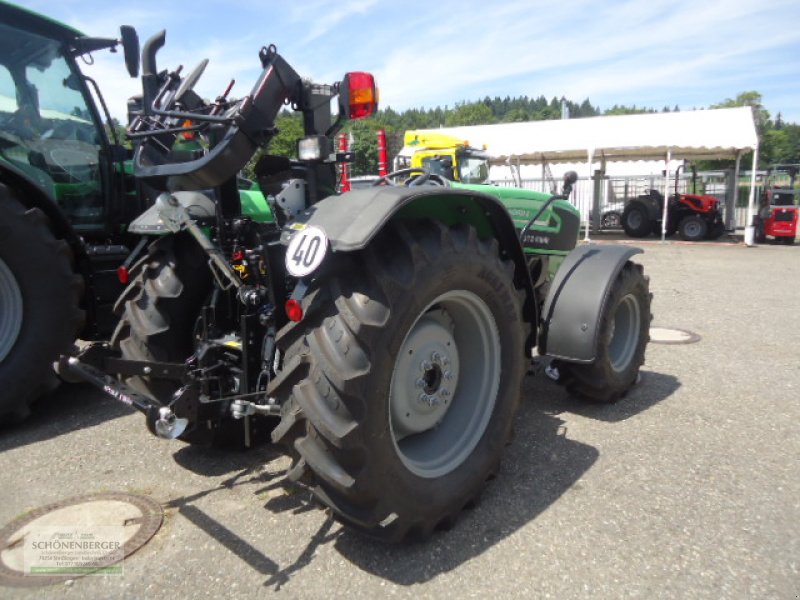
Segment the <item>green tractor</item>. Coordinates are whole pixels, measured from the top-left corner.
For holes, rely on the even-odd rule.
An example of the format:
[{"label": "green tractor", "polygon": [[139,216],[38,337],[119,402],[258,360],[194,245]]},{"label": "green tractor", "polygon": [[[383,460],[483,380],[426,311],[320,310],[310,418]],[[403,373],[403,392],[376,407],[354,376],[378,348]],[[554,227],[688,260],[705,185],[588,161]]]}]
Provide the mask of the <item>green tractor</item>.
[{"label": "green tractor", "polygon": [[[131,28],[123,28],[121,40],[93,38],[23,10],[0,2],[0,380],[0,412],[21,416],[31,399],[53,384],[50,363],[78,337],[99,341],[59,360],[62,375],[94,382],[111,396],[145,413],[148,429],[162,437],[203,444],[233,433],[249,440],[267,423],[274,441],[285,444],[295,458],[288,478],[305,485],[345,523],[386,540],[425,535],[455,519],[497,469],[533,349],[558,361],[562,380],[575,394],[597,401],[615,402],[635,384],[648,339],[650,296],[642,268],[630,261],[637,248],[585,246],[575,249],[579,218],[566,198],[452,182],[424,173],[399,185],[384,185],[335,197],[335,164],[352,158],[334,153],[331,140],[345,119],[369,116],[376,108],[374,81],[365,73],[351,73],[332,87],[305,82],[271,47],[261,50],[262,76],[242,100],[205,102],[192,91],[206,63],[186,75],[157,71],[155,57],[165,38],[157,35],[145,46],[142,99],[128,133],[137,143],[134,180],[126,164],[129,154],[104,124],[88,88],[99,89],[79,71],[75,58],[122,44],[132,76],[138,68],[138,43]],[[257,164],[259,185],[269,196],[239,190],[235,179],[242,166],[275,135],[274,118],[286,102],[303,114],[306,135],[298,144],[298,161],[267,155]],[[340,97],[338,117],[330,113],[330,100]],[[201,142],[187,149],[188,135]]]},{"label": "green tractor", "polygon": [[[120,39],[91,38],[58,22],[0,1],[0,420],[19,420],[28,414],[30,402],[58,384],[52,366],[78,337],[88,340],[109,339],[118,320],[111,308],[124,287],[116,268],[129,264],[140,237],[126,230],[129,222],[151,204],[154,197],[131,176],[131,151],[122,146],[94,81],[81,73],[78,64],[91,53],[122,48],[131,77],[138,75],[139,47],[135,30],[122,26]],[[261,193],[246,191],[244,201],[267,209]]]},{"label": "green tractor", "polygon": [[[130,268],[131,281],[115,304],[120,320],[110,344],[96,343],[59,360],[62,371],[95,384],[110,396],[144,413],[147,428],[159,437],[203,445],[240,434],[246,445],[267,431],[294,456],[287,478],[306,487],[346,525],[389,542],[430,535],[435,528],[450,525],[496,472],[511,429],[534,348],[558,360],[563,381],[580,396],[609,403],[620,398],[635,384],[649,338],[650,294],[641,267],[629,261],[640,250],[621,246],[576,247],[579,215],[565,199],[457,185],[425,172],[396,186],[394,175],[372,187],[336,195],[336,164],[353,158],[335,151],[332,141],[346,120],[371,116],[377,108],[377,91],[371,74],[353,71],[331,86],[302,79],[273,46],[263,47],[258,56],[263,71],[250,92],[234,102],[224,93],[207,103],[191,92],[205,64],[185,75],[156,69],[156,54],[166,41],[163,31],[146,42],[142,56],[142,112],[129,126],[129,137],[138,142],[133,161],[138,182],[158,192],[155,204],[132,222],[128,230],[153,240]],[[286,104],[302,114],[305,134],[298,142],[296,161],[265,153],[254,168],[259,184],[270,202],[272,221],[243,204],[235,183],[238,171],[275,136],[274,119]],[[188,156],[174,153],[174,144],[188,133],[199,137],[205,150]]]}]

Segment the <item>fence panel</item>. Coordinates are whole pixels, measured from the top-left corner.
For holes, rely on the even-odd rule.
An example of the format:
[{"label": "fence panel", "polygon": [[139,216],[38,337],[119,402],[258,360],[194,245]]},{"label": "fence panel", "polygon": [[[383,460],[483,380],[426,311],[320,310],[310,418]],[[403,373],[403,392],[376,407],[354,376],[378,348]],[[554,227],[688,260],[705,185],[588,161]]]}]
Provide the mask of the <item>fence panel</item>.
[{"label": "fence panel", "polygon": [[[631,199],[647,193],[651,189],[655,189],[664,194],[664,178],[653,175],[631,176],[607,177],[600,198],[600,214],[610,211],[622,212],[626,203]],[[694,193],[712,195],[719,199],[724,221],[727,222],[726,210],[727,178],[723,172],[698,173],[694,186],[691,175],[681,176],[678,182],[678,193]],[[587,177],[579,177],[573,189],[571,199],[580,212],[582,222],[591,219],[593,192],[593,181]],[[734,206],[736,229],[743,229],[747,223],[747,211],[750,189],[750,173],[742,172],[739,178]],[[551,184],[548,180],[539,178],[530,178],[521,180],[523,188],[547,193],[551,193]],[[754,203],[757,208],[763,190],[765,175],[758,172],[754,194]],[[787,173],[770,176],[769,185],[789,186],[791,181]],[[516,187],[514,180],[499,180],[491,182],[495,185],[507,187]],[[674,178],[670,180],[669,193],[674,193]]]}]

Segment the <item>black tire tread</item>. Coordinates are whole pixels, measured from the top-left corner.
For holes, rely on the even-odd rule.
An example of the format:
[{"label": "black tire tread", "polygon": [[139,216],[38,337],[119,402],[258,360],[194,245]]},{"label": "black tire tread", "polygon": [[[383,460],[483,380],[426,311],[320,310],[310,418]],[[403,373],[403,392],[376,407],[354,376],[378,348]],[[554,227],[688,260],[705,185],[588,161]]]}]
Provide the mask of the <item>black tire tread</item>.
[{"label": "black tire tread", "polygon": [[[643,238],[648,236],[655,229],[654,224],[649,218],[647,208],[641,202],[635,201],[631,201],[624,208],[621,219],[623,228],[625,232],[629,237],[638,238]],[[628,224],[628,215],[635,210],[642,212],[642,225],[638,228],[633,228]]]},{"label": "black tire tread", "polygon": [[[371,366],[371,341],[388,320],[392,299],[414,288],[419,264],[432,262],[441,253],[457,253],[468,247],[481,254],[494,257],[496,272],[502,272],[512,279],[514,263],[500,260],[496,240],[479,241],[474,229],[466,227],[449,229],[435,221],[420,221],[412,227],[401,223],[391,224],[359,257],[347,256],[338,277],[330,277],[309,301],[302,328],[292,323],[278,332],[277,341],[292,372],[272,384],[270,396],[289,381],[295,381],[291,388],[282,388],[290,395],[283,405],[282,423],[273,431],[273,441],[286,445],[294,455],[294,462],[287,475],[290,480],[302,483],[343,522],[373,537],[392,542],[413,538],[425,538],[436,529],[453,524],[464,506],[476,500],[483,486],[476,486],[441,514],[410,519],[407,514],[398,517],[393,498],[388,498],[374,485],[370,474],[381,467],[371,462],[363,440],[372,433],[364,430],[365,399],[357,393]],[[520,388],[525,369],[514,367],[512,373]],[[488,471],[487,478],[498,471],[499,456]],[[520,311],[524,293],[517,289],[516,299]],[[510,425],[500,443],[502,448],[510,434]]]},{"label": "black tire tread", "polygon": [[[75,257],[68,243],[55,234],[48,217],[38,208],[26,208],[8,186],[0,184],[0,225],[7,230],[2,235],[14,245],[9,254],[24,257],[25,265],[16,271],[39,278],[26,289],[39,301],[25,306],[26,318],[16,344],[0,366],[0,420],[20,420],[28,415],[30,402],[57,387],[59,383],[51,365],[60,355],[69,351],[85,322],[85,312],[81,306],[85,285],[84,278],[75,271]],[[13,262],[15,256],[5,256],[6,263]]]},{"label": "black tire tread", "polygon": [[[159,238],[148,247],[146,256],[139,260],[130,270],[131,281],[115,304],[115,313],[121,318],[111,338],[112,347],[120,350],[125,358],[136,360],[167,361],[182,361],[192,354],[191,326],[199,313],[199,307],[210,289],[212,277],[202,262],[202,257],[187,235]],[[160,400],[168,399],[177,387],[173,382],[141,376],[127,378],[127,383],[136,389]]]},{"label": "black tire tread", "polygon": [[[557,363],[560,375],[559,383],[563,384],[571,395],[595,403],[615,403],[625,396],[635,384],[640,367],[644,364],[646,347],[650,339],[649,332],[649,325],[653,318],[651,310],[652,294],[649,290],[649,279],[644,273],[642,265],[628,261],[619,273],[611,289],[611,299],[615,301],[614,294],[621,290],[640,287],[640,300],[645,305],[639,307],[648,315],[639,344],[631,362],[633,368],[621,378],[615,375],[605,359],[605,353],[599,350],[597,360],[591,364],[580,364],[561,361]],[[600,335],[609,330],[609,321],[612,311],[604,311],[599,328]]]}]

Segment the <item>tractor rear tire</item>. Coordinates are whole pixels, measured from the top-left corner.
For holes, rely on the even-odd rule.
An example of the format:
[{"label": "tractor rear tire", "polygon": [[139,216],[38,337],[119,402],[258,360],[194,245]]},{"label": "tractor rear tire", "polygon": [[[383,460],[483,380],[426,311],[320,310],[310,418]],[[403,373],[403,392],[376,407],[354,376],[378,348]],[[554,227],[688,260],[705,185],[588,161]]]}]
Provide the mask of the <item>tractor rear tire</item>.
[{"label": "tractor rear tire", "polygon": [[622,216],[622,226],[625,232],[629,237],[638,238],[648,237],[654,228],[645,206],[638,202],[629,202],[625,207]]},{"label": "tractor rear tire", "polygon": [[503,449],[509,438],[527,365],[523,348],[530,329],[522,317],[523,293],[514,286],[514,263],[500,258],[496,240],[479,240],[473,227],[449,228],[435,221],[389,224],[363,252],[337,257],[336,276],[327,276],[304,301],[305,319],[279,331],[278,344],[285,350],[284,373],[279,375],[289,396],[282,404],[282,420],[273,432],[273,441],[286,444],[296,455],[287,477],[303,484],[344,523],[372,537],[391,542],[428,537],[437,527],[451,527],[461,510],[476,499],[488,479],[497,473]]},{"label": "tractor rear tire", "polygon": [[84,323],[85,313],[80,307],[84,286],[84,279],[73,271],[74,256],[68,243],[54,235],[49,218],[38,208],[26,209],[7,186],[0,184],[0,420],[13,422],[24,419],[29,414],[29,404],[41,395],[54,389],[59,385],[51,364],[62,354],[69,351]]},{"label": "tractor rear tire", "polygon": [[701,216],[691,215],[681,219],[679,226],[679,236],[685,241],[690,241],[694,242],[701,241],[705,239],[708,231],[708,227],[707,223]]},{"label": "tractor rear tire", "polygon": [[[114,312],[121,318],[112,337],[112,347],[121,351],[123,358],[131,360],[182,363],[195,352],[195,325],[212,289],[212,276],[207,264],[207,257],[195,240],[186,233],[159,238],[149,246],[147,256],[131,269],[131,282],[117,301]],[[142,376],[133,376],[124,380],[133,388],[161,402],[166,404],[181,385],[178,381]],[[196,428],[185,432],[179,439],[191,443],[204,443],[217,442],[218,430],[210,431],[201,423]],[[241,422],[232,422],[230,428],[241,427]]]},{"label": "tractor rear tire", "polygon": [[649,280],[644,274],[642,266],[628,261],[617,276],[606,299],[600,321],[595,361],[591,365],[558,361],[559,380],[572,395],[594,402],[603,403],[613,403],[624,397],[637,380],[641,366],[644,362],[646,347],[649,340],[649,329],[652,316],[650,311],[652,295],[649,291]]}]

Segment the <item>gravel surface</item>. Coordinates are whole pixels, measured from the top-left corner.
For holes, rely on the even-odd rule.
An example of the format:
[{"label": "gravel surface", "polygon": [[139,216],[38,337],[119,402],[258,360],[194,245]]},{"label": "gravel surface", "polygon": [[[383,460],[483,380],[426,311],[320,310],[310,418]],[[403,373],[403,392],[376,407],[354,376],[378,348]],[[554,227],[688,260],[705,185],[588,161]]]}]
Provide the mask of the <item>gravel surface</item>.
[{"label": "gravel surface", "polygon": [[281,476],[289,461],[268,444],[246,452],[194,448],[153,438],[143,427],[143,418],[85,386],[65,386],[38,405],[32,420],[0,430],[0,525],[36,507],[69,497],[100,491],[138,492],[163,504],[166,523],[150,542],[124,562],[124,575],[88,577],[46,588],[0,588],[2,598],[250,598],[276,591],[289,598],[361,597],[714,598],[799,598],[800,584],[800,247],[649,243],[639,258],[652,280],[654,326],[692,331],[702,338],[692,345],[650,344],[641,383],[620,404],[594,407],[575,400],[541,374],[526,378],[524,400],[500,475],[488,486],[477,507],[464,512],[455,528],[419,545],[383,546],[342,529],[302,493],[286,493]]}]

